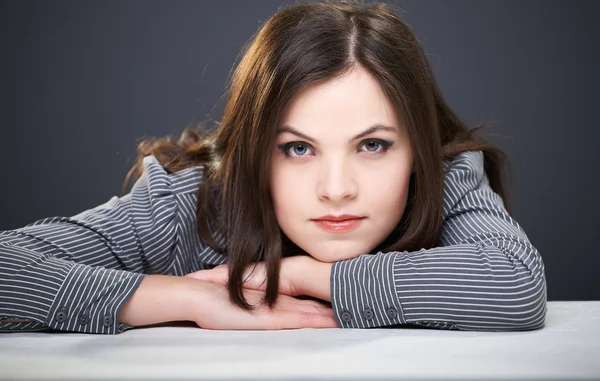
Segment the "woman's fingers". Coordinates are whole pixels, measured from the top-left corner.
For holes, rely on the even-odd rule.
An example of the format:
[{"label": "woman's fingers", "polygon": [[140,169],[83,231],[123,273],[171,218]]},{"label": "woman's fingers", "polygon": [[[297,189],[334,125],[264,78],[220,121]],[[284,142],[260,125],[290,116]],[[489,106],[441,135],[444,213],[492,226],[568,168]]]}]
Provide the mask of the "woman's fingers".
[{"label": "woman's fingers", "polygon": [[248,289],[243,289],[247,302],[256,307],[253,311],[246,311],[235,305],[230,301],[226,287],[202,280],[193,290],[198,296],[198,309],[194,311],[193,321],[199,326],[206,329],[285,329],[308,328],[334,328],[338,327],[331,308],[316,301],[299,299],[286,295],[280,294],[273,308],[269,308],[264,302],[265,292]]},{"label": "woman's fingers", "polygon": [[287,297],[280,295],[279,298],[285,299],[280,302],[282,303],[281,308],[285,310],[291,310],[328,316],[334,317],[333,309],[320,303],[316,301],[308,300],[301,300],[291,297]]},{"label": "woman's fingers", "polygon": [[323,314],[315,314],[306,312],[278,310],[264,316],[267,320],[268,329],[287,329],[310,328],[334,328],[338,327],[336,320],[332,316],[328,316]]},{"label": "woman's fingers", "polygon": [[334,316],[332,308],[313,300],[303,300],[289,296],[280,294],[276,304],[271,310],[265,305],[261,306],[262,313],[267,317],[267,323],[269,326],[273,325],[280,328],[267,328],[271,329],[311,328],[334,328],[338,326]]}]

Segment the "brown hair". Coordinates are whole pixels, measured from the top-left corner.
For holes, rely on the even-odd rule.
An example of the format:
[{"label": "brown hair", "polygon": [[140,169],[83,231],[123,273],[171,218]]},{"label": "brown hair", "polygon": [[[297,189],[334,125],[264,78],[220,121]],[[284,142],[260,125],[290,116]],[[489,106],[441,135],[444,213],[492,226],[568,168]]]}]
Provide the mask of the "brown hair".
[{"label": "brown hair", "polygon": [[[331,80],[360,65],[376,78],[404,121],[410,138],[414,158],[415,172],[411,178],[407,208],[396,230],[375,250],[384,252],[433,248],[438,241],[443,223],[443,160],[452,158],[463,151],[480,150],[484,152],[484,166],[493,190],[503,198],[508,209],[507,195],[503,183],[503,167],[506,162],[505,154],[474,134],[482,125],[467,129],[443,99],[421,46],[410,28],[388,5],[341,1],[300,2],[281,9],[267,21],[244,49],[244,53],[228,84],[228,98],[221,122],[214,131],[203,131],[202,127],[185,129],[178,140],[171,137],[143,140],[137,148],[138,159],[125,180],[126,185],[133,172],[139,177],[142,172],[141,160],[147,155],[154,155],[170,174],[191,166],[204,165],[204,176],[198,192],[197,218],[199,234],[216,251],[227,255],[230,269],[228,287],[231,301],[243,308],[252,309],[242,295],[243,271],[247,266],[258,261],[265,261],[267,269],[267,287],[265,302],[272,306],[277,299],[280,261],[282,256],[295,251],[289,248],[293,244],[280,230],[274,213],[269,187],[269,162],[277,128],[286,107],[296,95],[309,86]],[[217,227],[225,233],[225,245],[221,248],[212,235],[209,226]]]}]

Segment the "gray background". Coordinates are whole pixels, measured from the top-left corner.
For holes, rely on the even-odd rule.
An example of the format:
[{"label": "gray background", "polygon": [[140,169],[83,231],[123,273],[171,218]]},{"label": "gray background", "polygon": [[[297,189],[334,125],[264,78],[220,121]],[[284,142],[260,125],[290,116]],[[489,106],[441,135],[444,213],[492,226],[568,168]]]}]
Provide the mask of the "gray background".
[{"label": "gray background", "polygon": [[[133,163],[137,141],[144,137],[179,134],[187,124],[209,118],[220,120],[224,104],[223,95],[228,74],[243,44],[285,1],[150,1],[21,1],[0,1],[0,127],[2,134],[0,204],[0,230],[13,229],[47,216],[73,215],[107,201],[113,195],[119,195],[127,171]],[[545,259],[550,300],[600,300],[600,289],[596,274],[600,263],[597,239],[599,209],[598,200],[598,129],[595,114],[598,108],[600,29],[596,20],[600,5],[591,1],[412,1],[389,1],[405,10],[404,16],[423,43],[441,87],[450,104],[467,123],[493,122],[490,140],[508,152],[512,164],[514,215]]]}]

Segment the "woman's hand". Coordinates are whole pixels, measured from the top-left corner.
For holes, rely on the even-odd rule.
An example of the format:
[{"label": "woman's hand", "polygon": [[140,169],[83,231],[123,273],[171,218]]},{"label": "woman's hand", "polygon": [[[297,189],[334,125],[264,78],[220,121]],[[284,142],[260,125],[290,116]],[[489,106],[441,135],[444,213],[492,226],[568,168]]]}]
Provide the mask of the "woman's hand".
[{"label": "woman's hand", "polygon": [[[304,295],[313,297],[330,302],[330,287],[331,263],[325,263],[308,256],[292,256],[281,259],[281,264],[279,282],[279,294],[294,296]],[[259,262],[248,267],[244,273],[243,278],[244,282],[242,286],[246,289],[262,291],[266,291],[266,273],[264,262]],[[187,274],[186,277],[202,280],[223,286],[227,286],[228,276],[228,265],[221,265],[209,270],[202,270]]]},{"label": "woman's hand", "polygon": [[[293,257],[282,258],[281,263],[279,281],[279,293],[284,295],[295,296],[301,295],[298,285],[299,281],[297,274],[302,274],[306,261],[311,258],[304,256],[291,256]],[[243,287],[252,290],[266,291],[266,271],[264,262],[259,262],[246,268],[243,277]],[[220,265],[208,270],[202,270],[187,274],[184,276],[200,280],[204,280],[213,283],[226,286],[229,277],[228,272],[229,270],[228,265]]]},{"label": "woman's hand", "polygon": [[334,328],[338,327],[331,308],[312,300],[301,300],[285,295],[280,295],[272,309],[263,303],[264,292],[256,290],[244,289],[244,296],[249,303],[254,306],[254,310],[248,311],[230,303],[228,291],[224,286],[187,277],[188,287],[187,299],[192,306],[190,319],[202,328],[220,330],[268,330],[310,328]]}]

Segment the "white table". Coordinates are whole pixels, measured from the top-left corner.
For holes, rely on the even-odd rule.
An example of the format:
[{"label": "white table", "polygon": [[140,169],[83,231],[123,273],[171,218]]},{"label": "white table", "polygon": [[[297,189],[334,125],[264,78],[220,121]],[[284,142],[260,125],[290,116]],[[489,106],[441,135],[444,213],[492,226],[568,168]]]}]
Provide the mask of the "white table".
[{"label": "white table", "polygon": [[119,335],[96,335],[61,333],[16,333],[0,334],[0,380],[42,380],[127,379],[155,380],[212,379],[391,379],[474,379],[538,379],[551,380],[600,379],[600,302],[549,302],[546,328],[535,331],[513,332],[470,332],[423,329],[385,329],[351,330],[346,329],[267,331],[210,331],[188,326],[140,328],[127,331]]}]

